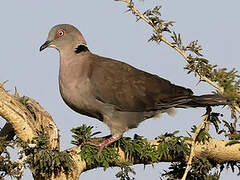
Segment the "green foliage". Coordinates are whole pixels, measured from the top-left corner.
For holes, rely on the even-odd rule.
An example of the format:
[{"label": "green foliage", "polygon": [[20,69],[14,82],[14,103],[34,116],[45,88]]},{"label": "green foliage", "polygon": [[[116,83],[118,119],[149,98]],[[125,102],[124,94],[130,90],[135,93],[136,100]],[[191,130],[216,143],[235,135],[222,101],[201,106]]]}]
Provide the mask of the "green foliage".
[{"label": "green foliage", "polygon": [[141,136],[139,136],[135,134],[133,139],[126,137],[121,138],[119,141],[120,146],[124,151],[126,156],[130,159],[137,159],[144,163],[153,162],[151,163],[158,162],[158,153],[156,150],[155,146],[149,144],[148,141]]},{"label": "green foliage", "polygon": [[27,104],[28,99],[29,101],[29,97],[25,96],[23,96],[20,98],[20,102],[24,105],[26,106]]},{"label": "green foliage", "polygon": [[179,132],[177,131],[176,131],[172,133],[165,133],[164,135],[160,136],[157,138],[158,142],[159,143],[157,153],[158,151],[158,158],[159,160],[163,158],[167,160],[170,155],[170,157],[174,157],[175,159],[184,160],[189,153],[189,148],[187,144],[184,141],[190,138],[188,138],[181,136],[174,136]]},{"label": "green foliage", "polygon": [[164,179],[170,180],[181,179],[182,175],[183,176],[186,166],[186,164],[182,162],[174,162],[173,164],[172,162],[169,168],[169,171],[165,170],[163,171],[165,172],[160,175],[163,177],[164,177]]},{"label": "green foliage", "polygon": [[108,147],[105,147],[101,153],[100,157],[97,156],[98,151],[98,147],[97,147],[90,145],[84,145],[81,150],[80,155],[86,162],[88,167],[104,167],[104,171],[105,170],[112,165],[115,164],[118,159],[119,156],[117,152],[115,144],[113,144]]},{"label": "green foliage", "polygon": [[[200,159],[194,159],[190,170],[187,176],[187,179],[190,180],[202,179],[205,180],[216,180],[220,178],[220,173],[216,172],[213,174],[211,174],[210,170],[216,167],[216,163],[212,163],[204,157]],[[161,175],[164,177],[168,180],[170,180],[181,179],[185,171],[186,167],[187,166],[185,162],[177,162],[171,164],[168,171],[165,170],[163,174]]]},{"label": "green foliage", "polygon": [[26,164],[31,170],[33,174],[46,178],[50,177],[52,174],[57,175],[63,169],[66,174],[71,173],[71,168],[73,164],[73,161],[70,155],[66,152],[65,151],[61,152],[57,149],[53,150],[49,149],[49,139],[47,135],[46,134],[42,134],[37,137],[34,138],[30,145],[30,142],[26,143],[21,141],[18,142],[21,147],[22,147],[24,151],[27,156],[27,158],[25,162]]},{"label": "green foliage", "polygon": [[[224,120],[222,122],[224,123],[224,127],[227,129],[222,129],[217,133],[221,134],[224,133],[225,137],[228,137],[230,141],[231,140],[240,140],[240,131],[238,131],[236,125],[235,127],[235,123],[230,123]],[[231,141],[230,144],[232,144]]]},{"label": "green foliage", "polygon": [[219,118],[223,118],[223,114],[218,113],[214,112],[212,112],[209,119],[212,124],[213,124],[215,128],[217,133],[219,134],[223,134],[230,140],[234,140],[230,142],[226,145],[230,145],[234,144],[239,143],[240,137],[240,131],[238,130],[237,129],[235,121],[234,123],[228,122]]},{"label": "green foliage", "polygon": [[70,142],[75,145],[79,145],[83,143],[84,142],[88,141],[94,136],[100,133],[101,132],[98,132],[92,133],[93,126],[86,126],[84,123],[82,126],[75,128],[71,129],[72,134],[73,132],[72,138],[73,136],[74,140]]},{"label": "green foliage", "polygon": [[[189,146],[183,141],[190,138],[181,137],[177,137],[178,130],[173,133],[167,133],[157,138],[159,145],[152,145],[145,139],[141,136],[135,135],[133,139],[128,137],[124,137],[109,146],[104,148],[99,158],[97,157],[98,147],[90,145],[84,145],[81,150],[80,155],[86,162],[89,168],[94,167],[104,167],[104,169],[116,164],[121,165],[121,171],[116,175],[121,179],[126,179],[128,180],[133,179],[128,173],[135,173],[129,166],[133,160],[138,160],[146,164],[157,162],[159,162],[166,158],[172,157],[174,159],[184,160],[189,152]],[[91,132],[92,128],[93,127],[84,125],[75,129],[71,131],[74,132],[74,136],[75,141],[71,141],[75,144],[79,146],[78,142],[84,142],[84,140],[90,140],[89,138],[96,134]],[[125,152],[125,156],[129,159],[129,163],[125,164],[121,164],[119,161],[119,156],[117,150],[120,147]]]},{"label": "green foliage", "polygon": [[132,168],[129,166],[133,164],[127,163],[123,163],[122,165],[121,163],[120,169],[121,167],[121,171],[119,171],[116,175],[116,177],[120,179],[121,180],[134,180],[135,178],[130,176],[129,173],[132,173],[134,176],[136,173],[133,168]]},{"label": "green foliage", "polygon": [[219,131],[220,127],[219,124],[221,123],[221,119],[220,121],[219,117],[223,117],[223,114],[218,113],[214,112],[211,112],[210,115],[209,120],[214,126],[217,133],[222,133]]},{"label": "green foliage", "polygon": [[15,178],[21,177],[21,173],[16,169],[14,165],[11,161],[9,152],[7,148],[12,148],[14,147],[14,143],[13,141],[9,141],[4,137],[0,137],[0,179],[2,179],[6,176],[17,177]]},{"label": "green foliage", "polygon": [[[184,137],[176,137],[175,134],[178,133],[177,131],[173,133],[167,133],[157,138],[159,145],[157,146],[149,144],[149,142],[141,136],[135,135],[133,139],[126,137],[122,138],[118,141],[105,148],[102,152],[99,158],[97,157],[98,147],[90,145],[84,145],[80,153],[81,157],[86,160],[88,166],[92,167],[93,166],[103,166],[105,170],[112,164],[116,163],[118,161],[118,157],[117,148],[122,148],[125,153],[126,157],[130,160],[136,159],[142,162],[147,164],[150,162],[152,163],[161,161],[163,157],[164,159],[170,156],[176,158],[180,159],[185,157],[189,151],[189,149],[186,143],[184,143]],[[91,133],[92,127],[90,126],[88,127],[85,125],[81,126],[72,130],[75,141],[71,141],[76,145],[79,145],[78,142],[84,142],[84,140],[90,140],[90,136],[91,137],[97,133]]]},{"label": "green foliage", "polygon": [[211,163],[207,158],[203,157],[199,159],[196,159],[194,160],[191,168],[191,172],[189,174],[193,179],[194,177],[198,179],[207,179],[205,178],[209,175],[209,171],[213,168],[217,166],[216,165],[215,163]]},{"label": "green foliage", "polygon": [[[111,145],[111,146],[104,148],[100,156],[101,157],[97,157],[98,149],[99,148],[91,145],[84,145],[81,150],[80,155],[86,162],[89,167],[95,166],[96,167],[104,167],[104,169],[108,168],[112,164],[118,159],[118,154],[116,150],[116,144]],[[92,133],[93,126],[86,126],[85,124],[79,127],[75,128],[74,128],[71,130],[73,134],[72,136],[74,139],[71,143],[78,146],[85,142],[89,141],[91,138],[97,134],[101,133],[100,132],[96,132]],[[99,139],[94,139],[97,140]]]},{"label": "green foliage", "polygon": [[[202,128],[199,133],[196,139],[197,142],[204,142],[209,140],[209,138],[211,138],[210,134],[204,129],[206,128]],[[195,124],[191,129],[193,130],[190,132],[194,133],[195,133],[195,132],[197,128]]]},{"label": "green foliage", "polygon": [[[81,153],[80,151],[80,156],[85,160],[89,168],[100,167],[104,167],[104,169],[117,164],[121,167],[121,171],[115,175],[121,180],[132,180],[135,178],[131,176],[130,177],[129,173],[135,174],[135,172],[130,166],[133,160],[138,160],[146,164],[163,161],[164,159],[168,159],[168,161],[171,157],[174,161],[178,160],[179,162],[170,164],[169,171],[165,171],[162,176],[170,180],[181,178],[185,170],[186,166],[186,158],[189,154],[189,146],[184,142],[187,140],[191,140],[191,138],[180,136],[175,135],[179,132],[177,131],[171,133],[166,133],[163,135],[156,138],[159,144],[157,146],[148,144],[148,141],[141,136],[135,135],[133,139],[128,137],[124,137],[104,149],[101,154],[99,158],[97,157],[98,147],[90,145],[83,145]],[[216,180],[220,178],[220,172],[216,172],[212,174],[210,172],[212,169],[218,167],[216,163],[210,161],[204,157],[198,159],[194,158],[191,168],[190,172],[188,174],[187,179],[197,179]],[[81,145],[76,142],[85,142],[82,140],[94,140],[93,135],[96,134],[91,132],[93,127],[84,125],[81,127],[73,129],[75,140],[81,139],[81,141],[74,141],[73,140],[74,144]],[[117,150],[119,147],[123,149],[125,153],[127,158],[128,156],[129,162],[123,164],[119,162],[119,158]],[[203,128],[197,137],[197,141],[206,141],[211,137]],[[234,162],[235,163],[222,164],[221,167],[231,167],[233,171],[235,167],[239,168],[240,167],[238,163]],[[193,134],[196,129],[196,125],[192,129]],[[213,119],[217,117],[217,115],[213,114]],[[84,130],[81,132],[79,131]],[[77,133],[79,136],[78,138]]]},{"label": "green foliage", "polygon": [[162,15],[161,14],[159,10],[160,10],[162,6],[157,6],[152,9],[153,10],[148,10],[143,13],[144,16],[148,17],[148,19],[151,23],[152,25],[157,26],[158,29],[161,33],[165,31],[171,33],[170,28],[169,30],[169,26],[173,26],[174,22],[175,21],[171,21],[167,22],[162,19],[161,19],[158,17]]},{"label": "green foliage", "polygon": [[172,44],[177,46],[179,49],[183,49],[184,47],[182,45],[181,34],[180,36],[179,32],[177,36],[176,32],[173,31],[171,38],[172,38],[174,42]]}]

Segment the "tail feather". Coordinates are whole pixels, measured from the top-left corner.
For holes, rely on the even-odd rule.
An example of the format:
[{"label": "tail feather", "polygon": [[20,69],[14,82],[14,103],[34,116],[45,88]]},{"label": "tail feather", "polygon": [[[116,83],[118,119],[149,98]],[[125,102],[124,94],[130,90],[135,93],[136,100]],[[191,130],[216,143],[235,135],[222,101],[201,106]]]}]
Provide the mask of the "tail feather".
[{"label": "tail feather", "polygon": [[187,107],[201,107],[214,106],[227,105],[227,100],[223,97],[219,95],[213,94],[208,94],[206,95],[196,96],[192,96],[191,101],[188,102],[184,104],[180,104],[176,106],[178,107],[182,107],[180,106]]},{"label": "tail feather", "polygon": [[228,104],[226,99],[223,97],[219,95],[215,94],[206,94],[208,95],[194,96],[184,96],[173,98],[169,100],[165,101],[162,102],[157,104],[156,109],[168,109],[173,107],[178,108],[193,108],[200,107],[215,106],[226,105]]}]

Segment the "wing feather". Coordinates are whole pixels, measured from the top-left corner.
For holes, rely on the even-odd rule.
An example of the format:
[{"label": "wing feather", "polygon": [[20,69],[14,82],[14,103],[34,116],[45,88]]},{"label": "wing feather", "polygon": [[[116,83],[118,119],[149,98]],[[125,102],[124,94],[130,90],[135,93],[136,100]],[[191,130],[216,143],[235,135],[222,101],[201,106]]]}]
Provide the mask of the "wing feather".
[{"label": "wing feather", "polygon": [[147,111],[167,108],[176,106],[176,104],[186,102],[193,94],[191,90],[183,87],[177,86],[173,84],[169,81],[162,78],[156,75],[151,74],[135,68],[123,62],[118,61],[111,59],[98,56],[93,54],[91,58],[92,59],[91,70],[89,77],[93,87],[93,90],[97,99],[105,103],[112,104],[118,109],[124,111]]}]

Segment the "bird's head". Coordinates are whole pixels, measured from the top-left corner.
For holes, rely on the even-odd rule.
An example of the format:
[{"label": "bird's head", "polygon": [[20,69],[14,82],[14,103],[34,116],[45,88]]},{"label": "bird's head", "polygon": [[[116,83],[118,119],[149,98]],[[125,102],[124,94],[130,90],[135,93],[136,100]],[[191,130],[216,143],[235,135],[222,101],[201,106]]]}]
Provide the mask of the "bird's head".
[{"label": "bird's head", "polygon": [[40,48],[40,51],[44,50],[45,48],[50,47],[55,48],[60,51],[66,49],[72,48],[75,52],[79,46],[86,46],[86,42],[84,38],[79,30],[73,26],[68,24],[60,24],[55,26],[53,26],[48,35],[47,40]]}]

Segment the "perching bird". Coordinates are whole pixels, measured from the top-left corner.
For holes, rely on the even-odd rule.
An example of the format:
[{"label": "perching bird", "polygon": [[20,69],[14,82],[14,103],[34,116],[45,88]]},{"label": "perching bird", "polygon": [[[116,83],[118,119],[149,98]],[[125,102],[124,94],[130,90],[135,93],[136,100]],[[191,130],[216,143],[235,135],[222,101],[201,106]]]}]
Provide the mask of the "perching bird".
[{"label": "perching bird", "polygon": [[132,128],[136,128],[142,121],[155,116],[163,112],[168,112],[175,108],[202,107],[227,104],[222,97],[215,95],[194,96],[192,90],[179,86],[175,85],[168,81],[156,75],[145,72],[123,62],[112,59],[99,56],[92,53],[88,49],[86,41],[80,31],[72,25],[65,24],[61,24],[53,27],[49,32],[47,40],[40,48],[41,51],[48,47],[56,48],[60,54],[60,60],[59,83],[61,96],[67,105],[75,111],[81,114],[93,117],[107,124],[111,131],[112,136],[99,143],[89,142],[89,143],[100,147],[98,155],[100,154],[103,148],[120,138],[124,132]]}]

